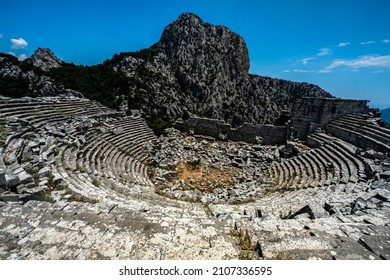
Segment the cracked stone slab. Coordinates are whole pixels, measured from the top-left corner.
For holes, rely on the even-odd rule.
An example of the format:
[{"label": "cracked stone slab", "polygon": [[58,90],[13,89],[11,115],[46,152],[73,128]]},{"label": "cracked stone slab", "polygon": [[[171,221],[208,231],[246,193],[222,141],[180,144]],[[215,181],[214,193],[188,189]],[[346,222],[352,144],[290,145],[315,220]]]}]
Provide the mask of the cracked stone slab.
[{"label": "cracked stone slab", "polygon": [[390,258],[390,237],[388,236],[382,236],[379,235],[375,236],[363,236],[359,239],[359,243],[363,245],[366,249],[372,252],[376,255],[383,259],[389,260]]}]

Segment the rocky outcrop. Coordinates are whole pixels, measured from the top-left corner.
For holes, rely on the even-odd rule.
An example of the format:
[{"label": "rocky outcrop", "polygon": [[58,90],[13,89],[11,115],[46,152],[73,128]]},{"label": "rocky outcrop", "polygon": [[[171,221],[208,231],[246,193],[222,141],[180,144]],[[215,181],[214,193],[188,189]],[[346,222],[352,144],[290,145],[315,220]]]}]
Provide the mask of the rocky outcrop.
[{"label": "rocky outcrop", "polygon": [[50,49],[46,48],[38,48],[31,57],[27,59],[28,62],[44,71],[48,71],[52,68],[56,68],[61,67],[62,61],[56,57],[52,51]]},{"label": "rocky outcrop", "polygon": [[33,71],[29,71],[22,76],[27,80],[29,84],[29,88],[34,96],[52,96],[73,97],[77,97],[82,98],[83,94],[75,90],[71,89],[66,89],[65,87],[49,77],[44,75],[40,75]]},{"label": "rocky outcrop", "polygon": [[6,77],[10,77],[17,78],[22,72],[22,71],[19,66],[15,65],[6,58],[4,57],[0,57],[0,76]]},{"label": "rocky outcrop", "polygon": [[5,54],[0,54],[0,70],[1,90],[1,94],[12,97],[19,97],[27,95],[35,97],[38,96],[51,96],[74,97],[78,97],[82,98],[83,94],[76,90],[67,88],[56,80],[50,77],[49,73],[45,73],[41,71],[49,71],[49,69],[61,67],[62,61],[55,57],[53,53],[48,49],[39,48],[30,58],[20,63],[16,58]]},{"label": "rocky outcrop", "polygon": [[249,74],[249,57],[247,47],[242,37],[223,26],[215,26],[204,22],[197,16],[191,13],[185,13],[166,27],[158,43],[147,49],[134,53],[129,53],[114,57],[113,62],[115,70],[120,71],[129,77],[137,80],[137,87],[133,89],[132,96],[137,98],[130,98],[130,106],[139,99],[143,110],[148,114],[155,114],[167,118],[185,117],[186,112],[217,119],[222,119],[234,125],[238,125],[245,121],[253,123],[273,123],[281,117],[283,111],[289,109],[294,98],[305,96],[316,96],[331,97],[331,95],[317,86],[310,84],[293,82],[254,75]]}]

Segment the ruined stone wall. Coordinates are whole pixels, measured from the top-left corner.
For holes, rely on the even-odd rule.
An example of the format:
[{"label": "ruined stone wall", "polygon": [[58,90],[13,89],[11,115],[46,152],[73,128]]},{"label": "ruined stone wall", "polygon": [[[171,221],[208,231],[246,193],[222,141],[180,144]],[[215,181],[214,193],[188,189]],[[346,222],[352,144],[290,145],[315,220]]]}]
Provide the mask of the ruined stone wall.
[{"label": "ruined stone wall", "polygon": [[[222,121],[217,120],[213,119],[201,118],[191,118],[185,122],[187,129],[185,129],[186,132],[190,132],[191,134],[211,136],[215,138],[218,138],[222,131],[221,126],[225,126],[226,124]],[[230,125],[229,124],[227,130],[231,129],[230,128]]]},{"label": "ruined stone wall", "polygon": [[295,137],[299,139],[305,140],[307,135],[312,132],[317,128],[323,129],[328,122],[349,114],[367,113],[369,109],[367,105],[368,100],[356,100],[332,98],[315,98],[307,97],[305,98],[297,99],[293,106],[292,112],[291,123]]},{"label": "ruined stone wall", "polygon": [[186,121],[175,123],[175,128],[185,132],[193,134],[210,136],[221,140],[242,141],[250,143],[260,143],[266,145],[283,144],[286,139],[286,126],[260,125],[255,125],[246,123],[239,127],[235,128],[231,128],[231,126],[220,120],[203,118],[191,118]]},{"label": "ruined stone wall", "polygon": [[243,141],[251,143],[255,143],[258,142],[265,145],[281,144],[285,142],[286,138],[286,126],[261,125],[245,124],[235,129],[230,129],[227,135],[229,140],[234,141]]}]

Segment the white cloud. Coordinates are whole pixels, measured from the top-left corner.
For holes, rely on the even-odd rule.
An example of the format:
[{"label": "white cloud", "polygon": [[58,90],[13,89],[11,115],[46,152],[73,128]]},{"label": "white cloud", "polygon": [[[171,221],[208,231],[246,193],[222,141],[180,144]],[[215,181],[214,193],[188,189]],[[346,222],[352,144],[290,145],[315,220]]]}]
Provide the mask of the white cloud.
[{"label": "white cloud", "polygon": [[389,43],[390,41],[390,39],[385,39],[381,41],[384,43]]},{"label": "white cloud", "polygon": [[288,73],[292,72],[299,73],[307,73],[312,71],[298,69],[294,69],[292,70],[283,70],[283,72]]},{"label": "white cloud", "polygon": [[18,57],[19,61],[22,61],[26,59],[27,57],[27,55],[23,53],[24,54],[20,54]]},{"label": "white cloud", "polygon": [[344,47],[350,45],[350,42],[340,42],[338,45],[338,47]]},{"label": "white cloud", "polygon": [[319,71],[319,73],[329,73],[333,71],[333,69],[334,69],[345,66],[350,68],[354,71],[355,71],[361,68],[373,67],[386,68],[390,69],[390,55],[385,56],[377,55],[369,55],[365,56],[362,56],[356,59],[349,60],[341,59],[336,60],[322,70]]},{"label": "white cloud", "polygon": [[332,70],[324,69],[320,70],[319,69],[318,73],[329,73],[334,72]]},{"label": "white cloud", "polygon": [[0,39],[4,37],[3,36],[0,32]]},{"label": "white cloud", "polygon": [[364,42],[361,42],[360,45],[364,45],[375,44],[375,41],[368,41]]},{"label": "white cloud", "polygon": [[12,44],[11,49],[22,49],[27,47],[28,45],[28,43],[22,38],[18,38],[20,39],[12,39],[10,40]]},{"label": "white cloud", "polygon": [[318,52],[317,56],[321,56],[330,55],[331,53],[331,49],[327,48],[321,48],[319,54]]},{"label": "white cloud", "polygon": [[315,59],[315,57],[310,57],[302,59],[302,64],[304,65],[308,64],[309,61]]},{"label": "white cloud", "polygon": [[18,57],[14,52],[9,52],[7,53],[18,58],[19,61],[22,61],[26,59],[27,57],[27,55],[23,53],[24,54],[20,54]]}]

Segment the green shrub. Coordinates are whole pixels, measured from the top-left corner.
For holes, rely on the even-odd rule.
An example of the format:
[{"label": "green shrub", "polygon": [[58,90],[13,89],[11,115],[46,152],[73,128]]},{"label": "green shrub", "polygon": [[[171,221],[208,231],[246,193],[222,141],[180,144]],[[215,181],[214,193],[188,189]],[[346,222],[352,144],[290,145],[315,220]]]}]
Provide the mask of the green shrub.
[{"label": "green shrub", "polygon": [[100,185],[100,181],[95,178],[92,180],[92,184],[96,187],[99,187]]},{"label": "green shrub", "polygon": [[147,120],[148,127],[152,129],[157,136],[159,136],[163,133],[164,129],[168,128],[173,126],[174,121],[170,120],[166,121],[158,117],[153,116],[151,117],[147,117],[146,122]]},{"label": "green shrub", "polygon": [[8,131],[4,126],[0,125],[0,145],[3,145],[5,142],[8,136]]},{"label": "green shrub", "polygon": [[90,66],[86,66],[64,63],[60,68],[53,68],[49,71],[48,75],[67,88],[79,91],[87,98],[90,99],[95,100],[110,108],[115,108],[118,106],[116,97],[118,92],[120,92],[128,88],[129,84],[128,79],[121,74],[114,71],[109,65],[101,64]]},{"label": "green shrub", "polygon": [[32,93],[29,89],[28,85],[28,81],[20,76],[18,77],[0,76],[0,91],[1,95],[2,95],[13,98],[19,98],[24,96],[28,96],[35,97],[36,95]]}]

